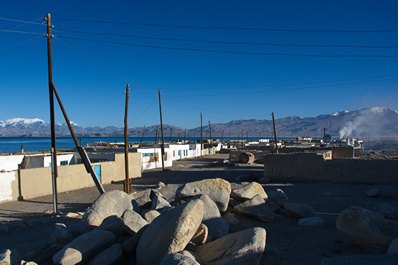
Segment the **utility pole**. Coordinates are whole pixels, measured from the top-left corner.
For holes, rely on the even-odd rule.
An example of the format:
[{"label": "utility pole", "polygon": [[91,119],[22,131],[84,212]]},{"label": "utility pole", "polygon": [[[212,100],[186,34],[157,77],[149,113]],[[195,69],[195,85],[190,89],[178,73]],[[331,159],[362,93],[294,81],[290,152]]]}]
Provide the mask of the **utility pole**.
[{"label": "utility pole", "polygon": [[208,121],[209,131],[210,144],[212,144],[212,136],[211,125],[210,121]]},{"label": "utility pole", "polygon": [[161,138],[162,142],[161,146],[162,164],[162,169],[164,172],[164,156],[165,158],[164,151],[164,134],[163,127],[162,114],[161,97],[160,89],[158,89],[159,108],[160,116],[160,122]]},{"label": "utility pole", "polygon": [[124,188],[123,186],[124,192],[125,192],[129,194],[131,193],[131,187],[129,175],[129,166],[128,141],[128,109],[129,93],[130,87],[129,89],[129,84],[126,84],[125,92],[126,96],[125,101],[125,106],[124,125],[124,145],[125,165],[125,175]]},{"label": "utility pole", "polygon": [[223,146],[224,144],[224,129],[222,129],[222,135],[221,140]]},{"label": "utility pole", "polygon": [[51,163],[52,185],[52,190],[53,194],[52,198],[53,202],[53,214],[58,214],[57,195],[57,179],[58,175],[57,166],[57,160],[56,137],[55,123],[54,100],[54,91],[53,87],[52,62],[52,47],[51,43],[52,35],[51,31],[52,27],[51,22],[51,15],[49,12],[46,17],[47,27],[47,44],[48,66],[48,73],[49,95],[50,112],[51,134]]},{"label": "utility pole", "polygon": [[202,116],[202,112],[200,112],[200,135],[201,151],[201,156],[203,156],[203,131]]},{"label": "utility pole", "polygon": [[142,131],[142,135],[140,141],[140,145],[139,145],[141,148],[143,140],[145,131],[145,124]]},{"label": "utility pole", "polygon": [[53,95],[55,95],[64,118],[70,132],[73,140],[85,167],[88,174],[90,174],[97,188],[102,195],[105,191],[101,183],[93,169],[89,158],[84,148],[80,145],[78,140],[65,109],[59,94],[57,90],[53,81],[52,74],[52,60],[51,37],[52,39],[51,30],[51,15],[47,13],[46,21],[47,19],[47,37],[48,59],[48,74],[50,97],[51,130],[52,146],[51,152],[52,158],[52,162],[53,192],[53,212],[56,213],[58,212],[57,203],[57,188],[56,179],[58,175],[57,168],[56,144],[55,125],[54,102]]},{"label": "utility pole", "polygon": [[275,152],[278,153],[277,138],[276,126],[275,123],[274,112],[272,112],[273,129],[274,137],[274,144]]},{"label": "utility pole", "polygon": [[177,137],[178,141],[179,142],[180,142],[181,132],[180,130],[177,131],[178,139]]}]

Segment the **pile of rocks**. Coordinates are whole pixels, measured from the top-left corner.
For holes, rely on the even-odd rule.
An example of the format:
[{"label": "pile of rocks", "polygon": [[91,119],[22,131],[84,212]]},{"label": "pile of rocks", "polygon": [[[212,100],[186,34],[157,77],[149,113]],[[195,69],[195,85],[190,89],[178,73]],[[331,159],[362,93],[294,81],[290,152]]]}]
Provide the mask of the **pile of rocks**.
[{"label": "pile of rocks", "polygon": [[[357,255],[341,257],[335,257],[327,258],[322,261],[322,265],[343,264],[398,264],[398,207],[392,205],[384,202],[376,204],[373,210],[357,206],[352,206],[347,208],[340,213],[336,222],[336,228],[345,240],[349,243],[357,246],[371,253],[378,253],[378,255]],[[372,189],[367,191],[366,196],[373,198],[381,196],[379,189]]]},{"label": "pile of rocks", "polygon": [[160,264],[169,265],[178,264],[182,265],[205,264],[259,264],[265,251],[266,241],[266,230],[260,227],[251,227],[231,233],[230,226],[239,222],[235,215],[242,215],[263,222],[273,222],[278,216],[282,215],[297,219],[299,225],[315,226],[323,224],[323,220],[316,216],[310,205],[289,202],[285,193],[279,189],[266,193],[262,185],[256,182],[232,183],[222,179],[216,178],[192,182],[181,185],[162,185],[156,189],[147,189],[128,194],[118,190],[109,191],[100,196],[85,212],[80,221],[81,227],[72,231],[66,224],[56,223],[52,231],[53,244],[42,253],[41,261],[50,260],[55,264],[130,264],[145,265]]}]

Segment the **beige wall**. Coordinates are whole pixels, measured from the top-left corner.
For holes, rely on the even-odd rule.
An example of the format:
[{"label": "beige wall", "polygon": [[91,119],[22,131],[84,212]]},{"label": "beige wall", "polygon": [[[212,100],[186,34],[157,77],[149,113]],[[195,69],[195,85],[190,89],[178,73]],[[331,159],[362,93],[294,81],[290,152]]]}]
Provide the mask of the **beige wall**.
[{"label": "beige wall", "polygon": [[[51,168],[35,168],[33,169],[25,169],[21,170],[21,192],[24,199],[28,199],[40,196],[52,194],[52,189]],[[83,164],[76,165],[60,166],[58,168],[57,188],[58,192],[62,192],[95,186],[94,182],[89,174],[87,173]],[[115,161],[96,163],[92,165],[101,165],[101,180],[102,184],[108,184],[114,181],[119,181],[125,179],[124,154],[115,154]],[[138,153],[129,153],[129,174],[130,178],[134,178],[141,177],[141,155]],[[12,184],[13,190],[13,200],[16,200],[18,196],[18,182]]]},{"label": "beige wall", "polygon": [[386,184],[393,183],[398,184],[398,160],[375,160],[353,159],[342,159],[324,160],[322,155],[317,155],[313,153],[297,153],[295,154],[273,154],[265,155],[263,161],[264,163],[265,175],[269,177],[274,181],[307,181],[326,182],[349,183],[379,184]]}]

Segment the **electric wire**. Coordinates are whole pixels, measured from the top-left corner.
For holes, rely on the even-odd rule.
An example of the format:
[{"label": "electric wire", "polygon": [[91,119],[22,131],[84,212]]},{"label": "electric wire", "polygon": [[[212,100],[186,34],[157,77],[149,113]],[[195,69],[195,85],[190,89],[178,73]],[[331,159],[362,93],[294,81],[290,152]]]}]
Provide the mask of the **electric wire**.
[{"label": "electric wire", "polygon": [[99,32],[83,31],[70,29],[56,28],[61,32],[68,32],[86,34],[101,36],[106,36],[121,37],[141,39],[155,40],[178,41],[189,42],[221,44],[234,45],[250,45],[265,46],[288,47],[293,47],[316,48],[368,48],[372,49],[393,48],[398,48],[398,45],[343,45],[335,44],[337,45],[311,44],[296,44],[274,43],[255,42],[229,41],[206,40],[200,39],[179,38],[161,37],[157,37],[137,35],[122,34],[110,33]]},{"label": "electric wire", "polygon": [[[249,90],[241,91],[230,92],[220,93],[211,93],[212,96],[222,96],[237,95],[260,94],[272,92],[277,91],[286,91],[303,90],[315,88],[319,88],[332,87],[338,85],[343,85],[341,84],[330,84],[326,83],[326,84],[311,85],[288,88],[264,87],[264,89],[260,90],[255,90],[247,91]],[[393,77],[389,78],[373,79],[363,80],[360,82],[355,82],[345,83],[345,85],[352,85],[364,83],[372,83],[376,82],[385,81],[398,80],[398,76]],[[174,95],[176,96],[170,95],[164,97],[175,98],[181,98],[198,97],[202,97],[209,96],[209,94],[191,94],[189,95],[184,95],[186,96],[178,95]],[[228,90],[230,88],[224,88]]]},{"label": "electric wire", "polygon": [[22,41],[14,44],[5,48],[1,49],[0,48],[0,53],[2,53],[11,49],[20,45],[25,44],[36,39],[40,38],[42,36],[35,36],[35,37],[25,40]]},{"label": "electric wire", "polygon": [[359,29],[355,30],[347,29],[303,29],[281,28],[266,28],[244,27],[215,26],[204,26],[182,25],[169,24],[147,23],[137,22],[117,21],[99,20],[83,19],[73,18],[57,17],[56,19],[60,20],[78,22],[79,22],[110,24],[135,25],[141,26],[158,27],[174,28],[191,29],[199,29],[222,30],[236,30],[257,31],[280,32],[326,32],[349,33],[375,33],[379,32],[383,33],[388,32],[398,32],[398,29]]},{"label": "electric wire", "polygon": [[0,20],[14,22],[21,22],[26,24],[30,24],[37,25],[45,26],[45,24],[36,22],[34,21],[38,19],[35,19],[32,21],[23,20],[19,19],[8,18],[4,17],[0,17]]},{"label": "electric wire", "polygon": [[125,78],[123,78],[121,74],[112,67],[100,61],[93,56],[88,54],[87,52],[84,52],[78,49],[69,43],[61,39],[58,39],[62,44],[70,49],[76,54],[81,57],[84,58],[98,67],[102,70],[114,77],[121,82],[125,82]]},{"label": "electric wire", "polygon": [[158,49],[168,50],[187,51],[203,52],[214,53],[237,54],[246,55],[252,55],[275,56],[289,56],[304,57],[327,58],[398,58],[398,55],[391,55],[357,54],[335,54],[331,55],[325,54],[318,54],[296,53],[282,53],[260,52],[238,51],[224,50],[193,48],[176,47],[164,46],[151,45],[134,43],[128,42],[115,41],[92,39],[77,37],[63,35],[59,35],[56,37],[66,39],[86,41],[91,42],[102,43],[115,44],[129,46],[133,46],[145,48]]},{"label": "electric wire", "polygon": [[0,29],[0,32],[9,33],[18,33],[23,34],[34,35],[38,35],[45,36],[45,34],[43,33],[38,32],[24,31],[15,30],[5,29]]},{"label": "electric wire", "polygon": [[[39,18],[37,18],[27,22],[22,22],[22,24],[15,26],[9,29],[10,30],[14,30],[21,27],[31,23],[32,22],[34,22],[38,20],[43,20],[43,18],[41,17]],[[45,21],[41,22],[44,23],[44,22]]]}]

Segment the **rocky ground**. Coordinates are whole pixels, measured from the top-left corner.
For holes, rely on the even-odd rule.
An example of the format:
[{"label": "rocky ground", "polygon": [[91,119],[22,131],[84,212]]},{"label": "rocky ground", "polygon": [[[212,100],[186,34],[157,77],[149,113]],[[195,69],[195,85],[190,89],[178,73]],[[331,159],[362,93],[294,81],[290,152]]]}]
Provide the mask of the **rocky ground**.
[{"label": "rocky ground", "polygon": [[[11,259],[34,260],[40,264],[54,263],[72,264],[80,256],[69,249],[80,248],[86,253],[80,258],[93,264],[104,264],[110,261],[110,257],[118,257],[118,262],[124,264],[157,264],[163,260],[163,264],[194,264],[195,260],[205,264],[300,264],[332,264],[398,264],[387,257],[378,255],[394,251],[391,240],[398,237],[398,229],[394,220],[398,219],[398,187],[394,185],[355,185],[320,183],[265,183],[262,167],[237,165],[233,167],[222,163],[224,157],[220,155],[202,159],[176,162],[173,167],[165,172],[157,170],[145,172],[142,178],[132,181],[136,192],[126,198],[135,203],[120,203],[124,197],[120,193],[114,198],[102,199],[107,207],[100,206],[99,200],[93,205],[99,194],[94,188],[59,194],[61,216],[56,217],[44,214],[51,206],[51,196],[20,202],[0,203],[0,250],[11,248]],[[353,263],[350,261],[324,258],[371,254],[361,262]],[[115,183],[105,187],[106,191],[122,189],[122,184]],[[165,256],[170,251],[179,253],[172,256]],[[3,251],[4,261],[10,252]],[[206,184],[195,182],[207,178]],[[167,185],[158,186],[159,180]],[[348,208],[356,205],[363,208]],[[116,217],[106,219],[110,214]],[[112,201],[117,201],[112,209]],[[232,247],[228,242],[236,242]],[[264,255],[254,255],[261,251]],[[377,211],[368,212],[365,208]],[[265,239],[265,252],[262,244]],[[97,243],[84,244],[88,241]],[[138,249],[136,256],[134,249]]]}]

